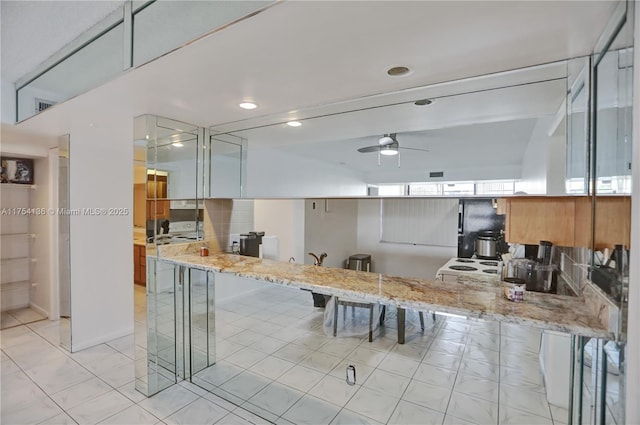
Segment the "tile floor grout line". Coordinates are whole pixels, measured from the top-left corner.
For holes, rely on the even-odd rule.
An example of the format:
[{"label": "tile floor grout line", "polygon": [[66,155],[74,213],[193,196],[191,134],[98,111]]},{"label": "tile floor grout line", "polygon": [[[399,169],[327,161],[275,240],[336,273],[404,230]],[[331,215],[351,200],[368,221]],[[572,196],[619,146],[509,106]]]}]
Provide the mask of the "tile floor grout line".
[{"label": "tile floor grout line", "polygon": [[[430,339],[428,344],[423,348],[426,348],[425,352],[422,356],[419,362],[418,366],[409,379],[407,386],[403,391],[390,417],[385,423],[388,424],[399,405],[401,400],[402,402],[407,389],[413,380],[416,373],[422,363],[422,361],[429,352],[434,339],[438,337],[434,334]],[[441,327],[439,327],[437,333],[439,333]],[[443,417],[443,422],[446,415],[446,413]],[[434,320],[434,327],[436,327],[436,324]],[[426,331],[422,331],[423,336]],[[409,402],[407,399],[405,402]],[[436,409],[429,409],[432,410]]]},{"label": "tile floor grout line", "polygon": [[[65,390],[71,387],[80,383],[83,383],[91,379],[91,378],[69,386],[69,387],[62,389],[56,393],[50,394],[35,381],[27,373],[11,356],[2,349],[1,351],[19,368],[21,373],[27,378],[43,392],[46,396],[49,399],[63,412],[68,416],[77,424],[79,423],[57,402],[52,397],[52,395]],[[29,327],[29,330],[45,341],[53,346],[51,343],[38,334],[34,332]],[[44,419],[45,421],[54,417],[58,415],[59,413],[56,414]],[[87,372],[91,373],[90,371]]]},{"label": "tile floor grout line", "polygon": [[460,370],[462,366],[462,362],[464,358],[464,353],[466,350],[469,337],[468,333],[467,336],[467,340],[464,345],[464,350],[463,348],[462,353],[454,379],[454,383],[450,393],[449,396],[445,410],[445,415],[444,413],[442,424],[444,425],[444,422],[446,419],[449,408],[450,403],[453,396],[453,391],[454,393],[456,383]]},{"label": "tile floor grout line", "polygon": [[[102,394],[97,395],[83,402],[86,403],[93,401],[98,398],[111,391],[115,391],[136,405],[138,404],[120,392],[117,387],[113,386],[98,375],[94,373],[74,358],[72,357],[72,353],[58,347],[26,325],[23,325],[40,338],[48,343],[54,348],[59,351],[69,359],[92,375],[90,378],[73,384],[59,390],[54,393],[50,394],[28,375],[24,369],[3,350],[4,354],[11,359],[26,377],[30,380],[54,403],[68,416],[77,424],[78,423],[75,418],[68,412],[79,405],[67,410],[55,401],[52,396],[61,392],[68,390],[77,385],[85,383],[94,378],[105,384],[110,390]],[[106,346],[108,346],[118,353],[125,355],[125,357],[130,358],[120,351],[110,346],[106,343],[102,343]],[[110,416],[110,417],[122,412],[121,411]]]},{"label": "tile floor grout line", "polygon": [[[329,376],[334,376],[329,374],[336,368],[332,368],[331,370],[325,373],[324,374],[324,375],[317,383],[313,385],[305,392],[303,394],[300,398],[282,413],[283,414],[278,417],[278,419],[282,419],[287,420],[284,416],[295,404],[304,397],[308,395],[309,396],[316,398],[313,394],[310,394],[310,391],[314,389],[322,380]],[[361,342],[346,354],[345,355],[336,366],[337,367],[341,364],[344,359],[345,361],[347,357],[361,345]],[[336,414],[337,415],[334,415],[329,423],[331,423],[340,413],[344,408],[348,402],[348,400],[345,406],[344,406],[340,408]],[[301,361],[296,364],[296,365],[300,365],[301,362],[309,356],[305,356]],[[319,399],[330,404],[333,404],[323,399]],[[327,345],[327,343],[326,343],[319,347],[320,348],[321,348],[325,345]],[[282,383],[280,384],[286,386],[286,384]],[[302,365],[301,365],[301,367],[307,367]],[[318,370],[312,369],[316,371]],[[340,406],[335,406],[338,407]]]}]

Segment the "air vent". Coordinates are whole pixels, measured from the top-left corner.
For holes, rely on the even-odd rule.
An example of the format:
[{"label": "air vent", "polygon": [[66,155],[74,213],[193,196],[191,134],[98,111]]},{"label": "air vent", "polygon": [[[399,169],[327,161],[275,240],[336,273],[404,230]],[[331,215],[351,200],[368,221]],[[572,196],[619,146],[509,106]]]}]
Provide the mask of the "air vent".
[{"label": "air vent", "polygon": [[429,175],[430,178],[439,177],[443,177],[444,175],[444,173],[442,172],[430,172]]},{"label": "air vent", "polygon": [[36,98],[35,101],[35,112],[38,113],[43,111],[56,104],[56,102],[40,99]]}]

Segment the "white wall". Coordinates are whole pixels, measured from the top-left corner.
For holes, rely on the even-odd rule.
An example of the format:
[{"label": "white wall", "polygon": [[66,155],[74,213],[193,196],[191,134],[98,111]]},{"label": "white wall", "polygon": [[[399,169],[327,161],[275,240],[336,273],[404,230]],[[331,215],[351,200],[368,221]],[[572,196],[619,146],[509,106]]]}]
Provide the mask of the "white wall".
[{"label": "white wall", "polygon": [[314,199],[305,201],[304,231],[305,245],[305,251],[304,262],[297,258],[298,263],[313,264],[313,258],[306,253],[311,252],[319,256],[323,252],[328,254],[322,265],[329,267],[344,268],[347,259],[351,254],[357,254],[358,201],[354,199]]},{"label": "white wall", "polygon": [[[57,138],[44,135],[28,133],[19,129],[13,125],[5,123],[1,123],[1,150],[3,154],[10,155],[18,155],[30,157],[47,157],[49,153],[49,148],[57,146]],[[2,113],[4,114],[4,108]],[[4,100],[4,92],[3,97]]]},{"label": "white wall", "polygon": [[322,196],[327,193],[337,196],[366,196],[366,185],[362,177],[337,164],[333,166],[323,162],[274,150],[261,150],[250,145],[247,151],[246,176],[246,189],[243,196],[250,198],[275,198],[279,197],[292,198],[298,198]]},{"label": "white wall", "polygon": [[133,203],[133,119],[120,119],[117,126],[97,122],[93,127],[79,124],[70,126],[70,208],[128,208],[131,214],[119,216],[71,216],[70,228],[72,352],[133,333],[133,262],[131,244],[133,229],[132,211]]},{"label": "white wall", "polygon": [[[49,215],[32,215],[30,218],[30,231],[37,235],[35,240],[32,245],[31,256],[37,259],[32,272],[32,280],[37,285],[31,289],[30,300],[31,307],[40,312],[49,316],[50,310],[50,294],[51,290],[50,267],[50,236],[51,228]],[[49,193],[52,182],[49,181],[49,158],[39,158],[34,160],[34,172],[36,188],[32,191],[31,198],[31,206],[34,208],[49,208]]]},{"label": "white wall", "polygon": [[0,80],[1,106],[1,119],[2,123],[15,123],[15,110],[16,112],[15,103],[15,88],[14,84],[6,80],[2,79]]},{"label": "white wall", "polygon": [[306,254],[304,243],[305,226],[304,216],[305,218],[304,207],[305,201],[300,199],[292,200],[254,200],[254,226],[256,230],[265,231],[265,235],[273,235],[278,237],[279,243],[279,261],[287,261],[293,256],[297,262],[304,263]]},{"label": "white wall", "polygon": [[377,199],[362,199],[358,201],[357,248],[358,253],[371,254],[373,271],[393,275],[431,279],[435,277],[437,270],[451,258],[457,256],[457,247],[443,247],[380,242],[380,214],[381,202]]}]

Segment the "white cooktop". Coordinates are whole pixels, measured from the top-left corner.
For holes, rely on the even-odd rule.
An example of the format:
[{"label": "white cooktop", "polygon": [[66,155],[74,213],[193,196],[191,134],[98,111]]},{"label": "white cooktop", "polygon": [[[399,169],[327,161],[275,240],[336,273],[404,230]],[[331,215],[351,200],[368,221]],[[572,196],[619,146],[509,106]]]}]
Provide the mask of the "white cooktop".
[{"label": "white cooktop", "polygon": [[436,278],[443,280],[455,280],[460,276],[468,276],[476,278],[485,278],[489,280],[498,280],[498,273],[499,260],[487,260],[471,258],[452,258],[437,271]]}]

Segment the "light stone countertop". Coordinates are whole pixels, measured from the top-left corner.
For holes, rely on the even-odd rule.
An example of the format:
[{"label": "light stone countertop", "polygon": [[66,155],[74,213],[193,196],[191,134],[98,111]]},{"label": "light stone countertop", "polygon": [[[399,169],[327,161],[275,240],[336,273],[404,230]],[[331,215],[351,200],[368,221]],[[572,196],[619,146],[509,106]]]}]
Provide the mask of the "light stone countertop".
[{"label": "light stone countertop", "polygon": [[206,257],[177,251],[158,260],[197,269],[230,274],[286,286],[312,290],[319,293],[348,297],[421,311],[431,311],[524,325],[590,337],[611,338],[612,334],[593,312],[582,297],[576,297],[526,292],[525,302],[515,303],[505,299],[501,288],[498,284],[479,281],[444,282],[439,280],[409,278],[343,269],[288,263],[223,253],[214,253]]}]

